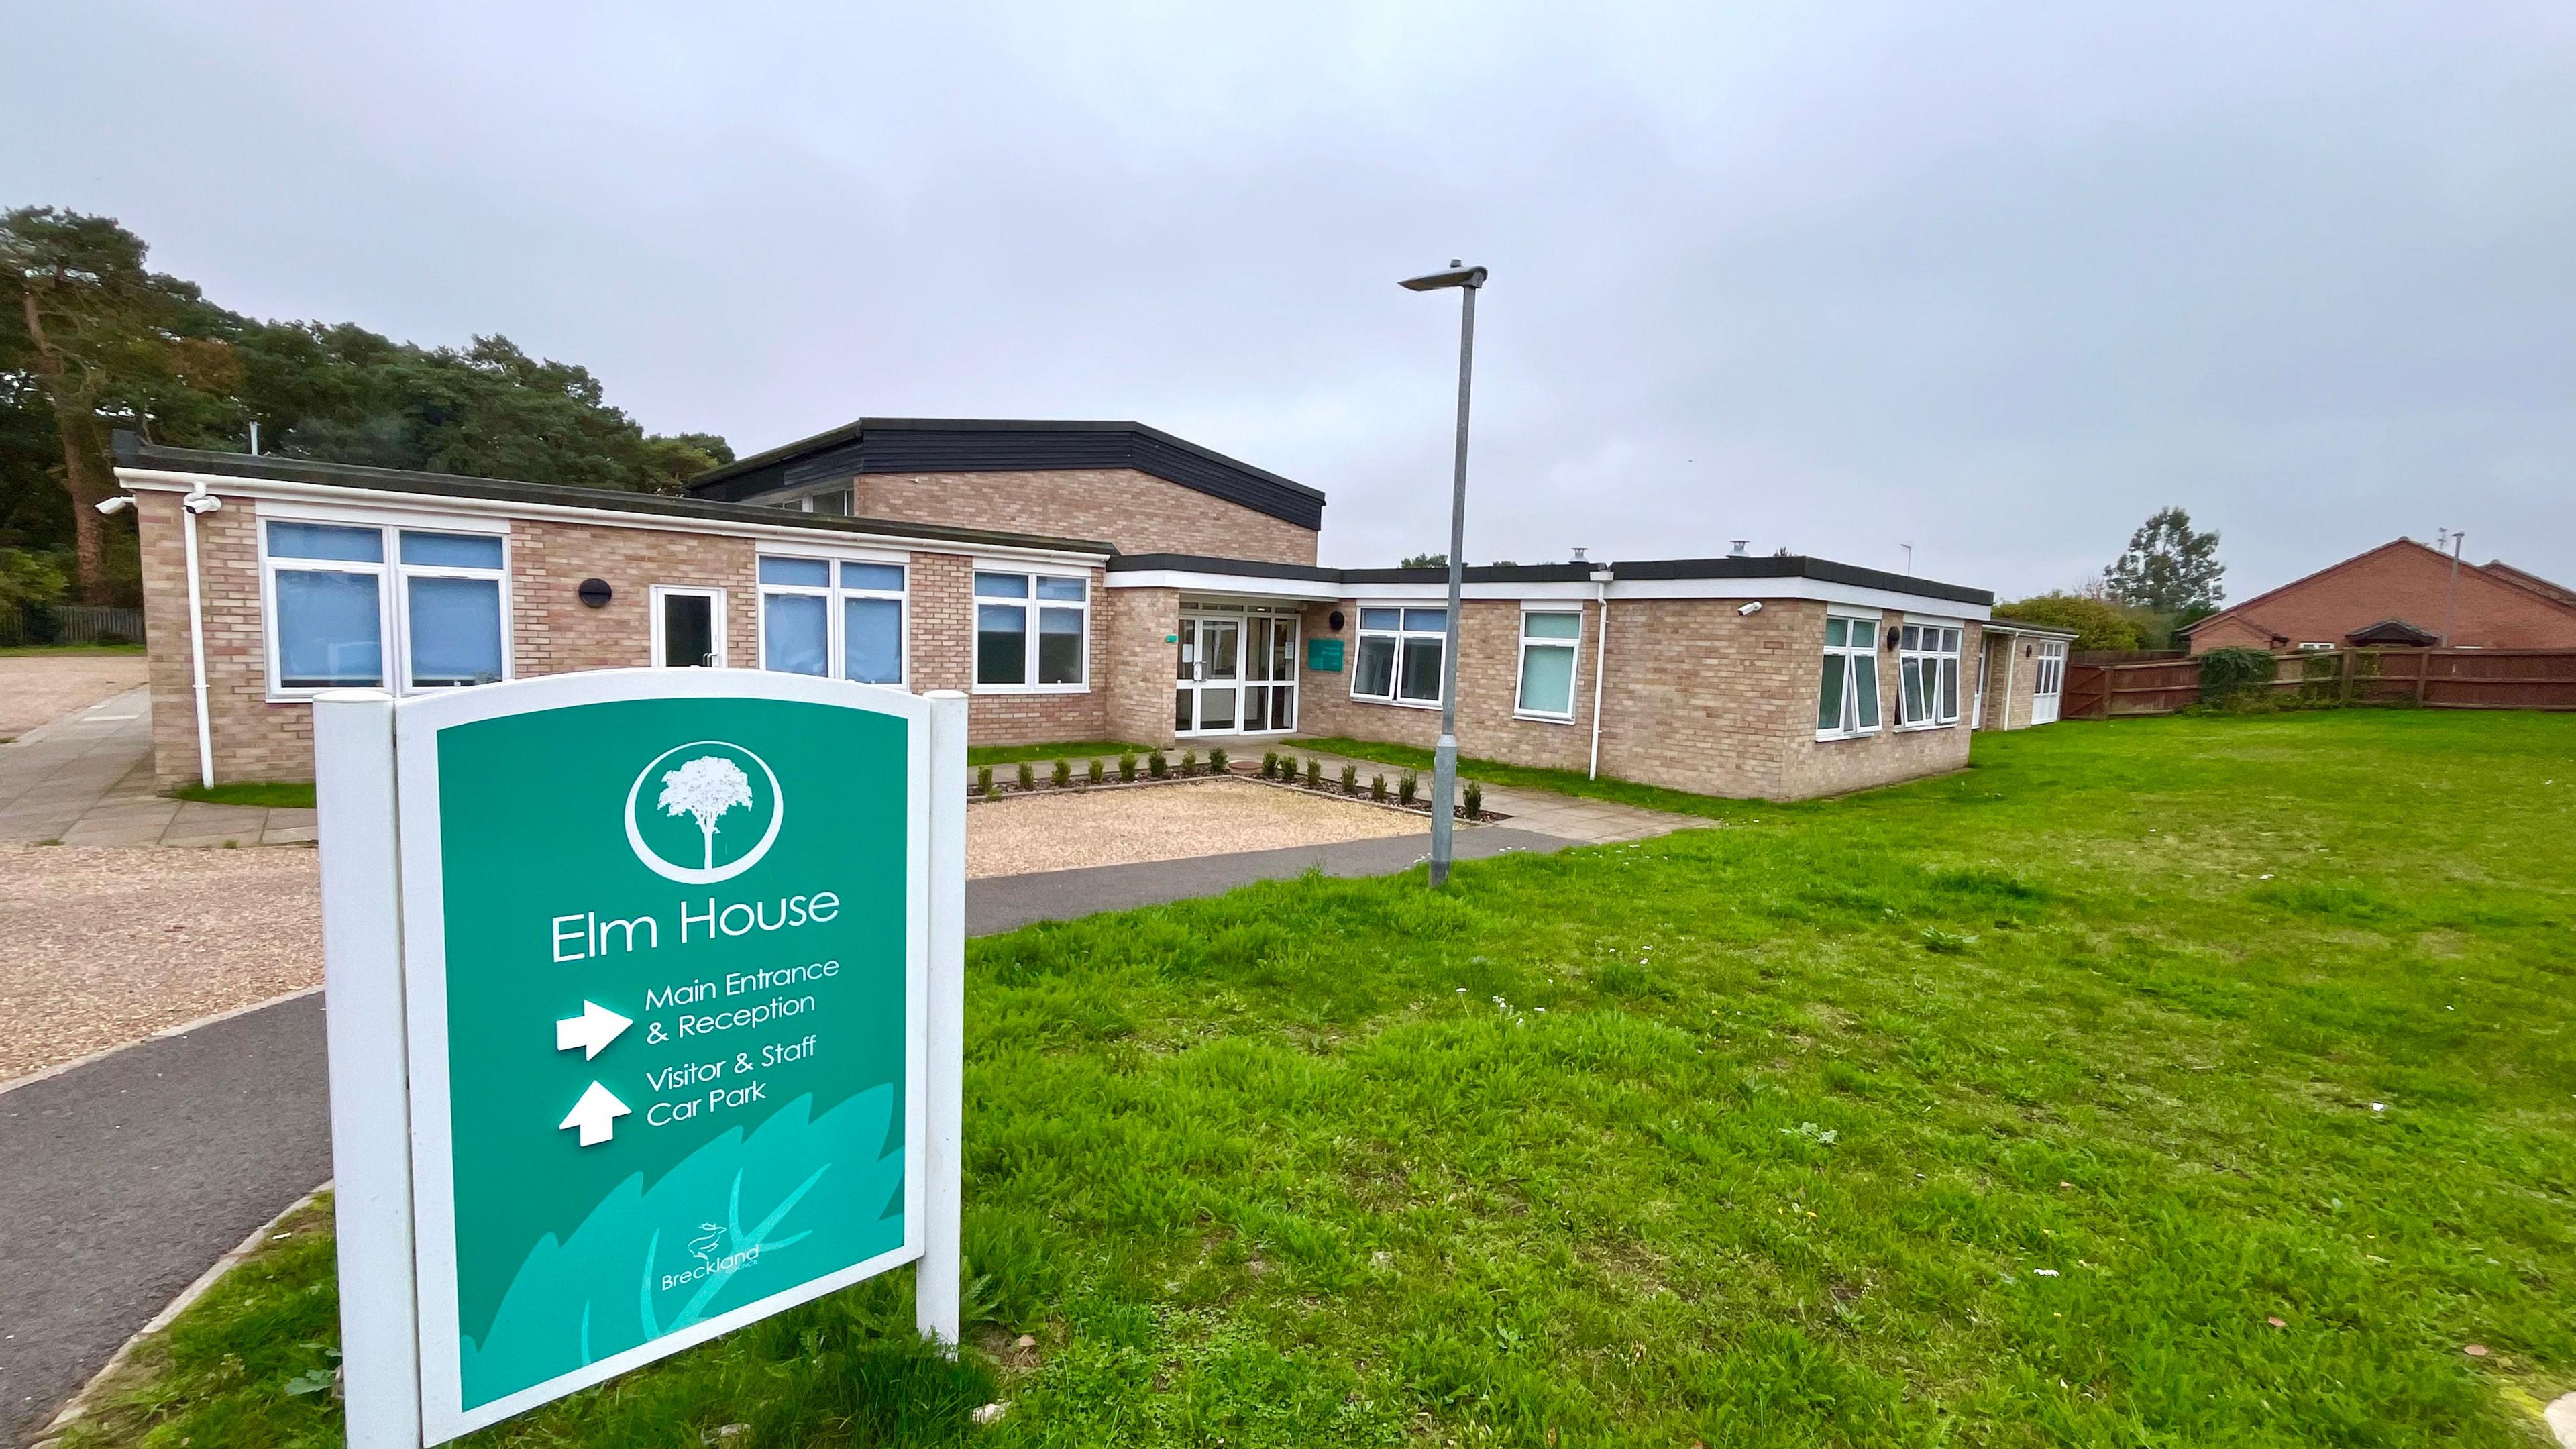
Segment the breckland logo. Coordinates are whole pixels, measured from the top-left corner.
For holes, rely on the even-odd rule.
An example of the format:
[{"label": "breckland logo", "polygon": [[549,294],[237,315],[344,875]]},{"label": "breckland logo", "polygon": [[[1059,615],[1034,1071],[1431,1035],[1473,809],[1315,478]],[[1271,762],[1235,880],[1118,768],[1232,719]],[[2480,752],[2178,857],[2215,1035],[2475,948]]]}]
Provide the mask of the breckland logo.
[{"label": "breckland logo", "polygon": [[712,884],[738,876],[759,862],[775,842],[783,819],[784,800],[775,774],[758,754],[720,741],[696,741],[667,750],[647,764],[630,787],[625,806],[625,832],[638,860],[658,875],[683,884]]}]

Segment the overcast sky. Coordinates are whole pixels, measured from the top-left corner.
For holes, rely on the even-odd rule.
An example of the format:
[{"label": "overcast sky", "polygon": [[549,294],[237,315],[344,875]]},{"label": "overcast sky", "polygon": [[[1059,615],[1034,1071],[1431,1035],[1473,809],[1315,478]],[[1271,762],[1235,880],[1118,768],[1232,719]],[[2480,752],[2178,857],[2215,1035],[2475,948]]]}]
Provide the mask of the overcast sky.
[{"label": "overcast sky", "polygon": [[1456,254],[1494,269],[1481,305],[1469,558],[1664,557],[1723,553],[1730,539],[1896,569],[2022,594],[2087,579],[2149,511],[2170,502],[2221,533],[2234,598],[2394,536],[2466,528],[2470,551],[2576,581],[2576,13],[2568,4],[1974,3],[1593,7],[533,4],[82,3],[19,10],[0,64],[0,205],[42,201],[118,216],[223,304],[265,316],[348,320],[427,344],[501,331],[533,351],[587,364],[650,429],[719,431],[748,453],[864,415],[1137,418],[1326,490],[1325,561],[1359,565],[1444,546],[1458,308],[1392,284]]}]

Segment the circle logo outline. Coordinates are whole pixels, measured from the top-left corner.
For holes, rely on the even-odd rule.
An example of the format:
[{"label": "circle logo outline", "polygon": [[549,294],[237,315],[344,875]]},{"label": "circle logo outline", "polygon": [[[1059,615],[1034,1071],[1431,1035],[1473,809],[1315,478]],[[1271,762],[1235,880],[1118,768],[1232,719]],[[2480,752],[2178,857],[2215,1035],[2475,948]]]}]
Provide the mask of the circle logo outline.
[{"label": "circle logo outline", "polygon": [[[751,869],[765,856],[775,842],[784,819],[785,797],[774,771],[758,753],[730,742],[709,739],[688,742],[660,753],[643,768],[632,783],[625,801],[624,822],[628,843],[640,862],[660,877],[684,884],[713,884],[729,880]],[[772,807],[767,828],[757,843],[739,859],[713,868],[677,866],[659,856],[644,839],[636,813],[640,790],[656,769],[677,754],[709,745],[737,752],[759,766],[770,786]]]}]

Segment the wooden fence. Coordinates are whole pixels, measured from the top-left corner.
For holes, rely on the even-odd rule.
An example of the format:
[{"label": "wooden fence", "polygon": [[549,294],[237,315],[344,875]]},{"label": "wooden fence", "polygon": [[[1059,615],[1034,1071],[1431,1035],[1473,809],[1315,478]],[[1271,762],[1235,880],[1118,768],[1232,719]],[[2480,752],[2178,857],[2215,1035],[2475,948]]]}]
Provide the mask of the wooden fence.
[{"label": "wooden fence", "polygon": [[0,647],[45,644],[140,643],[144,638],[143,614],[140,608],[56,604],[15,606],[0,605]]},{"label": "wooden fence", "polygon": [[[2410,704],[2433,708],[2576,710],[2576,650],[2389,649],[2288,652],[2275,655],[2275,676],[2267,688],[2275,695],[2346,704]],[[2190,658],[2106,664],[2069,663],[2063,687],[2060,718],[2098,720],[2172,713],[2200,700],[2200,660]]]}]

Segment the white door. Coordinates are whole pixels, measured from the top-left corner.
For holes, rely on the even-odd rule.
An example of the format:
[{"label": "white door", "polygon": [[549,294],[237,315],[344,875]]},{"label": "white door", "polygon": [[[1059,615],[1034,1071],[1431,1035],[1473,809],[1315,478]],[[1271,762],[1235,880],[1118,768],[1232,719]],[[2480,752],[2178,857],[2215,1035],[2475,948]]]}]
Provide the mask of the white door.
[{"label": "white door", "polygon": [[1246,620],[1245,667],[1246,684],[1241,723],[1242,733],[1287,732],[1295,727],[1295,694],[1297,621],[1293,618],[1256,616]]},{"label": "white door", "polygon": [[1178,734],[1230,734],[1238,731],[1243,690],[1242,619],[1184,615],[1179,621],[1176,660],[1175,730]]},{"label": "white door", "polygon": [[659,668],[724,667],[723,620],[723,594],[720,589],[654,586],[652,590],[653,666]]},{"label": "white door", "polygon": [[2032,705],[2031,724],[2039,725],[2058,721],[2068,647],[2064,641],[2043,641],[2037,646],[2036,675]]}]

